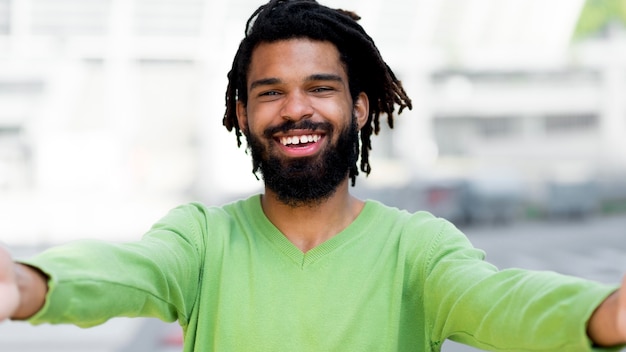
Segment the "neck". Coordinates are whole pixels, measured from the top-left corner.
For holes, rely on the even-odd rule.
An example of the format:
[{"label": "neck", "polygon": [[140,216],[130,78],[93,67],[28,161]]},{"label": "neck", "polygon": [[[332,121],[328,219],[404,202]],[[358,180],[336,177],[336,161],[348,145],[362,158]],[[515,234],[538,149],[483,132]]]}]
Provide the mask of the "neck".
[{"label": "neck", "polygon": [[262,205],[264,212],[268,218],[285,236],[289,240],[302,251],[306,252],[336,235],[353,222],[363,208],[364,202],[350,195],[349,190],[348,179],[346,179],[329,198],[319,201],[294,207],[280,202],[275,193],[266,187],[265,194],[262,198]]}]

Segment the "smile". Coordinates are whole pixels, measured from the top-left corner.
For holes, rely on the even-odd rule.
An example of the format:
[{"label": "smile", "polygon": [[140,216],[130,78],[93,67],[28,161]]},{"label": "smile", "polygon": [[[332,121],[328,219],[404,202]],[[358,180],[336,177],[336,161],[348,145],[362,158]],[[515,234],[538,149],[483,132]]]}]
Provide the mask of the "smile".
[{"label": "smile", "polygon": [[310,143],[314,143],[318,142],[321,138],[321,135],[315,134],[308,134],[310,135],[292,136],[284,136],[279,138],[280,143],[284,146],[298,145],[303,144]]}]

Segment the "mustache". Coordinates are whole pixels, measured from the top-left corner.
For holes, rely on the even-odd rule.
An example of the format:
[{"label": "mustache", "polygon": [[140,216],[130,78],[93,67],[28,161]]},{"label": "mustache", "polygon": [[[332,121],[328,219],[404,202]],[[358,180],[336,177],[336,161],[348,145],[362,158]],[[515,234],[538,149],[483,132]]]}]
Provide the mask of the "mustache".
[{"label": "mustache", "polygon": [[331,124],[327,122],[314,122],[306,119],[299,121],[287,121],[279,125],[271,127],[265,129],[263,134],[267,139],[272,138],[272,136],[278,133],[286,133],[292,130],[306,130],[319,131],[332,132],[333,128]]}]

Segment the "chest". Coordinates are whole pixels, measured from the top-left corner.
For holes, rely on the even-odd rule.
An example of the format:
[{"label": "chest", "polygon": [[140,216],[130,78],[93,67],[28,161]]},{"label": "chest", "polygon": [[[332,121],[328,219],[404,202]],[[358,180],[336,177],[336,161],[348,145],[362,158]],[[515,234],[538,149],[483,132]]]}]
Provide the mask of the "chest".
[{"label": "chest", "polygon": [[362,350],[387,350],[379,344],[397,340],[401,322],[409,311],[419,310],[409,293],[415,289],[408,286],[405,259],[396,253],[381,251],[334,251],[317,257],[314,251],[298,259],[274,249],[262,250],[255,249],[224,251],[219,259],[207,260],[197,304],[198,315],[204,318],[198,328],[206,336],[224,345],[221,350],[245,350],[257,341],[263,341],[263,346],[271,346],[270,350],[302,350],[302,346],[312,346],[313,350],[341,350],[339,346],[349,346],[353,351],[355,346],[362,346]]}]

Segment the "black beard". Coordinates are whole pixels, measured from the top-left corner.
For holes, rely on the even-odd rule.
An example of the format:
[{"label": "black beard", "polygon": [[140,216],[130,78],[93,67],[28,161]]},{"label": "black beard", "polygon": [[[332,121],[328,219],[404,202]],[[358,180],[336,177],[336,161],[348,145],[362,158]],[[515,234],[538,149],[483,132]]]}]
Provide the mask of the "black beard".
[{"label": "black beard", "polygon": [[[298,158],[286,161],[275,155],[272,151],[274,147],[273,140],[267,149],[258,137],[246,133],[247,142],[253,161],[253,173],[260,169],[266,187],[276,193],[279,201],[291,207],[314,206],[333,195],[339,184],[347,178],[350,168],[356,164],[359,150],[358,139],[358,128],[355,117],[353,116],[350,125],[342,131],[335,145],[330,145],[320,156]],[[330,124],[324,123],[318,124],[305,120],[298,123],[290,121],[280,126],[266,130],[263,136],[268,140],[272,140],[272,136],[278,131],[286,132],[292,129],[301,129],[320,130],[326,132],[326,138],[332,141],[333,129]]]}]

